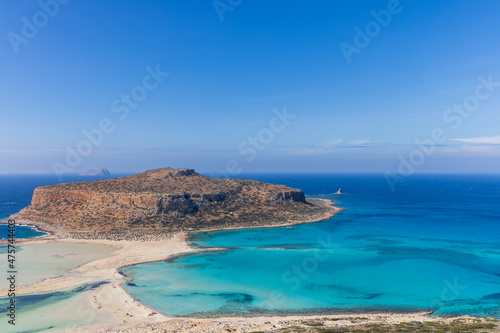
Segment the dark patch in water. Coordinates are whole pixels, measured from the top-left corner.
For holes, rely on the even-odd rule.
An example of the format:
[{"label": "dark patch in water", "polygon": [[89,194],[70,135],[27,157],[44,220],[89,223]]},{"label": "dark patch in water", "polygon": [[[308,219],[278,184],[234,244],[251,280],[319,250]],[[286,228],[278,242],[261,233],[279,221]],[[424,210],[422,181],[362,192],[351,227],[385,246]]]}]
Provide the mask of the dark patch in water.
[{"label": "dark patch in water", "polygon": [[138,286],[136,284],[131,282],[129,282],[125,283],[129,286],[136,287]]},{"label": "dark patch in water", "polygon": [[[197,258],[195,257],[200,257],[216,255],[225,255],[231,251],[235,250],[239,250],[241,248],[235,247],[229,247],[231,248],[217,249],[219,248],[201,252],[195,252],[183,254],[180,254],[176,256],[164,260],[161,262],[168,263],[176,263],[182,260],[192,257]],[[156,262],[146,263],[141,263],[131,266],[137,266],[149,264],[156,264],[160,262],[161,261],[154,261]],[[209,261],[210,258],[206,260]]]},{"label": "dark patch in water", "polygon": [[[462,239],[458,240],[456,239],[434,238],[417,238],[417,239],[422,241],[441,242],[463,245],[467,245],[485,247],[498,248],[500,247],[500,243],[481,242],[477,241],[473,241]],[[500,254],[500,251],[497,251],[491,250],[492,253]],[[484,252],[488,254],[489,251]]]},{"label": "dark patch in water", "polygon": [[497,293],[493,294],[487,295],[481,298],[484,300],[495,300],[500,299],[500,293]]},{"label": "dark patch in water", "polygon": [[[183,265],[179,268],[186,269],[202,269],[200,268],[206,267],[206,265],[198,264],[194,264],[188,265],[190,264],[187,264]],[[206,260],[209,261],[211,260]]]},{"label": "dark patch in water", "polygon": [[369,294],[364,298],[367,299],[374,299],[384,295],[385,294],[379,293],[372,293],[374,294]]},{"label": "dark patch in water", "polygon": [[329,314],[368,313],[387,312],[408,313],[424,311],[432,312],[434,310],[427,308],[412,307],[382,306],[368,306],[352,308],[353,307],[321,308],[309,308],[293,310],[276,310],[278,309],[271,310],[259,308],[247,307],[246,306],[237,308],[229,306],[225,306],[213,311],[199,312],[184,316],[176,316],[179,317],[185,317],[189,316],[213,318],[214,317],[239,315],[250,316],[273,315],[308,315]]},{"label": "dark patch in water", "polygon": [[275,249],[294,250],[304,250],[319,249],[322,247],[318,247],[318,244],[314,244],[311,243],[307,244],[274,244],[258,247],[255,249]]},{"label": "dark patch in water", "polygon": [[228,303],[235,304],[248,304],[252,302],[253,302],[254,298],[252,295],[243,293],[212,293],[192,292],[194,293],[184,294],[172,294],[168,296],[171,297],[185,297],[190,295],[195,296],[201,295],[203,296],[220,297],[227,301]]},{"label": "dark patch in water", "polygon": [[340,285],[326,285],[314,283],[310,283],[306,285],[305,289],[319,290],[324,289],[333,290],[339,292],[345,292],[353,294],[357,294],[360,292],[356,289],[348,286]]},{"label": "dark patch in water", "polygon": [[393,240],[382,238],[371,238],[367,241],[382,243],[380,244],[388,245],[392,245],[405,244],[405,242]]},{"label": "dark patch in water", "polygon": [[479,264],[481,260],[479,256],[473,254],[450,250],[446,249],[434,248],[404,247],[404,246],[399,247],[395,246],[380,246],[375,245],[364,247],[364,251],[374,251],[386,258],[391,258],[395,260],[408,259],[421,259],[434,260],[459,265],[465,267],[469,267],[475,264]]},{"label": "dark patch in water", "polygon": [[339,296],[335,293],[348,293],[352,296],[342,295],[343,298],[358,299],[368,299],[368,300],[377,298],[384,295],[383,293],[371,293],[367,294],[355,288],[350,287],[341,285],[324,285],[312,283],[306,286],[306,289],[322,289],[326,288],[333,291],[332,297],[336,297]]},{"label": "dark patch in water", "polygon": [[81,292],[97,288],[101,286],[102,285],[109,283],[109,282],[104,281],[100,281],[100,282],[85,285],[74,288],[71,292]]},{"label": "dark patch in water", "polygon": [[490,250],[486,250],[484,251],[481,252],[487,254],[500,255],[500,251]]},{"label": "dark patch in water", "polygon": [[220,296],[222,296],[230,302],[239,303],[246,303],[244,304],[251,303],[254,299],[255,298],[251,295],[242,293],[231,293],[225,294],[227,293],[221,293]]},{"label": "dark patch in water", "polygon": [[[40,294],[31,294],[16,296],[16,304],[19,304],[22,309],[28,312],[30,309],[40,307],[50,303],[64,300],[70,298],[76,294],[82,292],[90,290],[98,287],[109,282],[105,281],[101,281],[96,283],[80,286],[70,290],[53,292]],[[6,305],[10,302],[10,298],[5,298],[0,298],[0,314],[7,313],[7,307]]]}]

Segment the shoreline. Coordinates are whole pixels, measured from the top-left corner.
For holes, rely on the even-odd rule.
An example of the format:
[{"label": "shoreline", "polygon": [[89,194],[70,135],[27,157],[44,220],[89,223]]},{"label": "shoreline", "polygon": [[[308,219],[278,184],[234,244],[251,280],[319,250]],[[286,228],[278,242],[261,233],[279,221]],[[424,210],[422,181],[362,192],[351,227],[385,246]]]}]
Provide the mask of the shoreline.
[{"label": "shoreline", "polygon": [[[201,328],[192,332],[213,332],[224,331],[247,332],[259,330],[273,330],[290,326],[307,325],[303,322],[318,320],[329,322],[335,327],[347,327],[359,324],[395,324],[406,321],[448,323],[458,320],[466,322],[488,321],[481,317],[460,316],[448,318],[440,317],[431,317],[432,311],[422,311],[405,313],[385,312],[363,312],[292,314],[265,314],[216,317],[167,316],[133,298],[123,286],[126,276],[120,272],[121,268],[142,263],[174,259],[180,256],[209,251],[224,251],[229,249],[208,247],[196,247],[188,241],[193,233],[217,231],[283,227],[323,221],[334,216],[334,215],[313,221],[291,222],[286,224],[235,228],[212,228],[174,233],[171,237],[152,241],[92,239],[60,238],[62,230],[52,230],[50,235],[28,239],[16,240],[17,245],[37,243],[41,244],[52,242],[112,245],[117,248],[108,257],[88,262],[66,271],[62,276],[52,277],[30,285],[17,287],[17,294],[21,295],[66,290],[83,284],[101,281],[108,282],[89,293],[89,301],[95,313],[108,313],[114,324],[107,323],[78,326],[73,332],[86,332],[91,326],[94,332],[114,331],[127,332],[150,332],[153,324],[157,329],[180,330],[196,327]],[[44,223],[29,223],[45,233]],[[0,297],[7,296],[7,287],[0,290]],[[333,201],[326,199],[317,199],[332,206]],[[336,213],[344,209],[335,206],[332,211]],[[153,311],[158,313],[153,316],[147,316]],[[76,272],[80,276],[73,276]]]},{"label": "shoreline", "polygon": [[[97,328],[97,332],[141,333],[154,331],[167,332],[199,332],[203,333],[226,332],[256,333],[265,332],[348,332],[352,329],[356,332],[381,332],[381,328],[393,327],[399,325],[408,329],[408,325],[427,327],[432,325],[439,327],[443,325],[454,327],[458,324],[467,325],[489,324],[493,327],[499,327],[495,321],[481,320],[467,316],[451,318],[430,318],[428,312],[418,312],[410,314],[389,313],[357,314],[313,315],[269,316],[241,317],[236,316],[213,318],[170,318],[166,320],[126,326],[115,327],[111,329],[109,327]],[[88,332],[82,328],[73,332]],[[482,329],[480,332],[499,332]],[[358,330],[360,328],[368,328],[370,331]],[[464,330],[464,332],[477,332],[475,331]],[[311,330],[316,328],[320,330]],[[426,330],[422,332],[431,332]],[[390,332],[386,330],[382,332]]]},{"label": "shoreline", "polygon": [[[27,227],[41,233],[43,233],[46,235],[42,235],[30,238],[16,239],[16,241],[20,240],[29,239],[35,239],[45,237],[52,235],[52,232],[42,229],[40,226],[36,225],[36,221],[32,223],[21,224],[19,223],[15,223],[16,226],[25,227]],[[5,218],[7,219],[1,219],[0,221],[0,225],[8,225],[9,218]],[[7,240],[5,239],[0,239],[0,242]]]},{"label": "shoreline", "polygon": [[265,225],[260,226],[258,225],[253,226],[231,227],[214,228],[210,228],[195,230],[188,230],[189,233],[204,232],[208,232],[227,231],[234,230],[257,229],[274,228],[290,226],[295,226],[307,223],[315,223],[324,221],[335,217],[337,213],[338,213],[346,209],[335,206],[336,203],[329,199],[310,198],[308,199],[312,199],[317,200],[323,203],[322,206],[330,206],[332,209],[330,213],[326,213],[321,216],[317,218],[304,221],[292,221],[285,223]]}]

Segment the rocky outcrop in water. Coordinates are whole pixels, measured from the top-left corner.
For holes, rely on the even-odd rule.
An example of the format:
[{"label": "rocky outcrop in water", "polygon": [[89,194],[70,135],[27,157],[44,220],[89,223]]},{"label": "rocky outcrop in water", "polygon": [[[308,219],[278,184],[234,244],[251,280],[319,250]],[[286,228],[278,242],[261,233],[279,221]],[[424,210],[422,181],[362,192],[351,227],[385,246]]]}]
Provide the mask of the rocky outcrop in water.
[{"label": "rocky outcrop in water", "polygon": [[39,221],[60,230],[64,230],[68,232],[136,230],[162,230],[197,229],[270,225],[298,222],[327,218],[333,216],[334,208],[318,201],[306,200],[303,191],[285,186],[266,183],[252,180],[211,178],[197,174],[191,169],[162,168],[151,170],[135,175],[114,179],[43,186],[35,189],[31,205],[13,216],[17,220]]},{"label": "rocky outcrop in water", "polygon": [[105,168],[100,168],[102,169],[92,169],[87,171],[80,174],[80,176],[109,176],[110,174],[109,170]]}]

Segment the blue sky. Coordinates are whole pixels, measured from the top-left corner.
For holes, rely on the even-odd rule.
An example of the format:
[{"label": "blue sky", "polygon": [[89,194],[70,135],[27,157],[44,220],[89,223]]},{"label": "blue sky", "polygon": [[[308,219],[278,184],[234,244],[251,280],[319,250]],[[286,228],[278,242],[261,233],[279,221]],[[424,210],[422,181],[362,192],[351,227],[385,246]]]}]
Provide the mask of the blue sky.
[{"label": "blue sky", "polygon": [[[496,0],[471,1],[409,0],[394,1],[191,1],[120,1],[42,0],[42,1],[0,1],[0,86],[1,92],[0,173],[80,172],[93,168],[107,167],[111,172],[134,172],[164,166],[191,167],[204,172],[254,171],[322,172],[400,172],[403,164],[410,164],[414,172],[497,172],[500,159],[500,83],[500,6]],[[426,150],[415,143],[432,140],[435,129],[442,130],[442,140],[435,140]],[[450,110],[465,103],[470,110],[460,114]],[[93,142],[82,132],[97,133]],[[357,51],[346,55],[346,46]],[[99,128],[104,120],[106,132]]]}]

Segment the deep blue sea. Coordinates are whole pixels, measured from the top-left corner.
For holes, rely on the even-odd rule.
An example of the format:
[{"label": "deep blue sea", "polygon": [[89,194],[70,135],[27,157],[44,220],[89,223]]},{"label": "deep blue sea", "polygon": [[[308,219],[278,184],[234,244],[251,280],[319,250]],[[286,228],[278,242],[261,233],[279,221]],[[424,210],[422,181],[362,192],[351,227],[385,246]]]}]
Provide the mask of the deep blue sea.
[{"label": "deep blue sea", "polygon": [[[282,184],[303,189],[307,196],[333,199],[344,210],[334,218],[326,221],[287,227],[199,233],[192,234],[191,242],[198,247],[221,247],[229,250],[198,253],[165,261],[141,264],[124,268],[123,272],[128,275],[125,287],[134,297],[160,312],[169,315],[249,315],[267,313],[319,313],[434,310],[437,315],[454,315],[467,314],[500,318],[500,175],[420,175],[409,178],[392,193],[382,175],[302,175],[254,174],[241,177]],[[5,218],[29,204],[34,187],[59,183],[54,175],[0,176],[0,218]],[[65,181],[90,180],[77,176],[70,176]],[[27,227],[25,237],[40,236]],[[344,196],[334,194],[340,186],[345,190]],[[19,237],[22,226],[15,229]],[[8,232],[0,228],[1,236]]]},{"label": "deep blue sea", "polygon": [[[392,193],[383,176],[375,175],[260,175],[245,177],[302,188],[308,196],[332,199],[345,209],[334,218],[323,222],[298,225],[291,228],[267,228],[192,234],[191,242],[200,247],[223,247],[229,250],[183,256],[167,261],[140,264],[122,269],[129,279],[125,287],[137,299],[167,315],[252,315],[266,313],[319,313],[435,310],[436,315],[468,315],[500,317],[500,175],[423,175],[410,177]],[[334,195],[340,186],[346,194]]]}]

